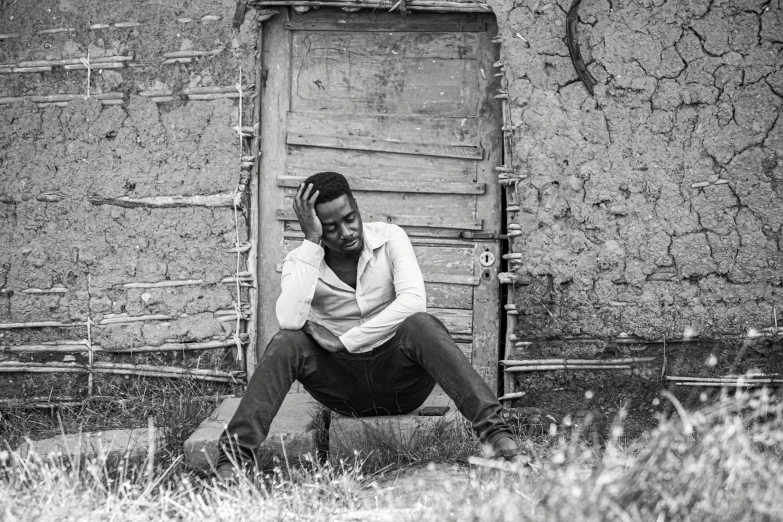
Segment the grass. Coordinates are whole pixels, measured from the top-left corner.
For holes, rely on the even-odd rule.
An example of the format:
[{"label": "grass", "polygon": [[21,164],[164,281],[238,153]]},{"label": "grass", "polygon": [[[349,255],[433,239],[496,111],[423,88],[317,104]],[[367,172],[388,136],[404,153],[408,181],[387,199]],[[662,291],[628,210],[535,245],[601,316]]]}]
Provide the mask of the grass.
[{"label": "grass", "polygon": [[[554,436],[523,437],[536,455],[535,467],[513,465],[502,470],[463,464],[463,457],[480,450],[463,423],[440,427],[430,434],[429,445],[423,433],[406,448],[396,452],[393,442],[376,438],[373,450],[384,457],[373,461],[355,461],[333,466],[312,461],[296,468],[281,462],[271,473],[226,488],[188,473],[175,459],[146,474],[145,466],[111,469],[100,460],[83,463],[29,456],[25,458],[5,451],[0,456],[0,517],[4,520],[104,520],[108,521],[185,520],[214,521],[263,520],[424,520],[517,521],[522,520],[583,521],[702,521],[783,520],[783,406],[764,390],[759,393],[731,395],[698,411],[688,412],[677,405],[680,415],[664,422],[641,439],[624,445],[621,417],[617,419],[605,449],[595,446],[582,436],[585,426]],[[434,457],[453,461],[447,464],[415,465]],[[404,487],[404,476],[417,472],[431,479],[417,478]]]},{"label": "grass", "polygon": [[4,408],[0,413],[0,448],[5,447],[15,448],[27,438],[40,439],[59,436],[63,431],[67,433],[89,432],[137,427],[147,427],[149,417],[153,418],[155,425],[164,432],[165,440],[160,457],[170,460],[180,453],[182,444],[203,419],[213,411],[221,396],[235,392],[232,387],[197,380],[156,378],[152,379],[127,379],[117,378],[98,381],[94,396],[84,400],[77,406],[63,406],[54,411],[21,407]]}]

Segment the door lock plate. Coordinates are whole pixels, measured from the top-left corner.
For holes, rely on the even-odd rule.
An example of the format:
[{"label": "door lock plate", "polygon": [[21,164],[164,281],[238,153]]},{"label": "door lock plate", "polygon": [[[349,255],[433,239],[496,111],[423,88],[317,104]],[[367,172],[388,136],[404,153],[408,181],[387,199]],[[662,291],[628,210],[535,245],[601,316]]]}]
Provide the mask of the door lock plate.
[{"label": "door lock plate", "polygon": [[487,267],[492,266],[495,262],[495,257],[493,253],[488,251],[485,251],[480,255],[479,260],[482,266]]}]

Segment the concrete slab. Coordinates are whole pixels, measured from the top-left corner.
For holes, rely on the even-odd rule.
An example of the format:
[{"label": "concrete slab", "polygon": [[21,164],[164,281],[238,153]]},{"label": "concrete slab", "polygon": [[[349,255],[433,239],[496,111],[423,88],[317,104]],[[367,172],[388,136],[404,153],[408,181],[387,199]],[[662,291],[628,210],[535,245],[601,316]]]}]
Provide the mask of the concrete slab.
[{"label": "concrete slab", "polygon": [[[290,393],[286,397],[277,416],[273,420],[267,440],[262,444],[261,457],[265,459],[275,457],[293,462],[303,459],[306,454],[315,455],[318,445],[318,433],[313,424],[313,419],[320,406],[308,393]],[[204,420],[184,444],[184,456],[186,464],[194,470],[209,472],[218,458],[218,439],[239,405],[240,398],[225,399],[210,416]]]},{"label": "concrete slab", "polygon": [[[415,451],[416,447],[426,443],[434,436],[440,434],[462,416],[451,400],[441,389],[437,388],[419,409],[408,414],[395,416],[361,417],[350,417],[336,414],[332,417],[329,433],[329,460],[336,466],[342,461],[351,462],[358,456],[359,459],[371,459],[378,449],[387,446],[403,452],[407,450]],[[449,406],[449,411],[443,416],[420,416],[419,411],[426,406]]]},{"label": "concrete slab", "polygon": [[[150,438],[148,428],[139,428],[127,430],[112,430],[96,432],[87,432],[79,434],[67,434],[23,444],[16,449],[22,457],[26,457],[31,450],[42,457],[69,458],[75,461],[83,459],[90,460],[96,458],[105,459],[109,462],[127,458],[130,462],[140,462],[147,458]],[[155,429],[153,434],[156,448],[160,448],[165,440],[161,430]]]}]

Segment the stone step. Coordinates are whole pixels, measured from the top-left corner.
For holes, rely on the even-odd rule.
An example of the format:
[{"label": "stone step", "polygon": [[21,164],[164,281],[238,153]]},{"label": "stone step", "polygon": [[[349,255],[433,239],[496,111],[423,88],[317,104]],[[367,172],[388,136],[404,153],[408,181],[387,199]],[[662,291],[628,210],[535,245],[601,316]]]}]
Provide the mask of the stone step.
[{"label": "stone step", "polygon": [[[361,460],[374,457],[372,454],[377,448],[387,446],[397,451],[413,450],[416,446],[427,443],[427,440],[442,429],[446,429],[461,417],[453,402],[440,388],[436,387],[434,391],[420,408],[408,414],[393,416],[364,417],[356,418],[333,413],[329,431],[329,458],[333,465],[339,465],[340,461],[351,462],[357,457]],[[419,416],[421,409],[428,406],[448,406],[450,410],[443,416]]]},{"label": "stone step", "polygon": [[[124,430],[112,430],[61,435],[54,437],[22,444],[16,450],[24,459],[31,450],[42,457],[50,457],[61,458],[74,461],[85,459],[90,460],[97,458],[111,463],[126,459],[132,463],[138,463],[146,459],[149,451],[150,436],[148,428],[137,428]],[[153,437],[156,448],[160,448],[166,439],[160,429],[154,429]]]},{"label": "stone step", "polygon": [[[315,427],[314,419],[321,406],[307,393],[288,393],[279,412],[273,421],[267,438],[262,445],[261,458],[265,461],[276,457],[282,461],[293,463],[304,459],[305,455],[310,454],[315,458],[318,445],[318,431]],[[204,420],[184,444],[184,454],[185,462],[193,471],[210,472],[218,458],[218,439],[239,405],[240,398],[225,399],[208,418]]]}]

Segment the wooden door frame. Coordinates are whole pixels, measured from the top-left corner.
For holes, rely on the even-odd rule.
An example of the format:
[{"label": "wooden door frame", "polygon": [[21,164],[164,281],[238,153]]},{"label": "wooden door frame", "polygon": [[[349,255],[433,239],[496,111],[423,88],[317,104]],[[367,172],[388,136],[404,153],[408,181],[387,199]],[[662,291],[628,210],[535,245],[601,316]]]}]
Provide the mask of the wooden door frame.
[{"label": "wooden door frame", "polygon": [[[276,223],[275,208],[265,208],[261,203],[262,148],[285,151],[285,121],[270,122],[264,115],[263,93],[266,88],[268,63],[265,59],[263,42],[266,30],[279,30],[284,24],[278,23],[271,27],[267,24],[259,24],[257,41],[256,74],[257,129],[254,149],[256,156],[251,184],[251,254],[248,262],[255,277],[255,291],[251,293],[250,343],[247,350],[246,367],[248,378],[252,375],[263,349],[258,340],[258,334],[263,332],[258,308],[266,298],[263,288],[278,284],[276,273],[268,274],[259,271],[263,253],[258,253],[259,233],[270,233],[269,229],[261,230],[262,223]],[[505,321],[502,312],[494,334],[473,335],[474,353],[477,341],[488,342],[497,347],[494,356],[482,352],[477,360],[474,356],[473,364],[480,370],[487,381],[498,383],[498,362],[513,333],[515,321]],[[513,172],[510,159],[510,132],[511,126],[507,95],[502,88],[493,98],[500,100],[501,108],[491,107],[487,96],[482,97],[480,112],[490,111],[500,123],[497,127],[502,133],[501,142],[502,164],[494,168],[501,178],[508,178],[509,171]],[[500,234],[499,239],[505,239],[506,223],[504,218],[506,203],[515,204],[513,191],[503,191],[500,184],[487,184],[488,197],[479,200],[477,207],[487,214],[499,214]],[[265,21],[275,17],[289,17],[289,11],[285,7],[295,7],[300,12],[309,8],[324,6],[323,2],[266,0],[253,3],[254,7],[284,7],[278,11],[265,8],[259,21]],[[491,7],[483,3],[461,3],[435,9],[427,6],[433,2],[409,0],[411,10],[469,13],[493,13]],[[492,272],[496,274],[506,269],[506,263],[502,258],[507,248],[498,241],[485,242],[475,241],[476,276],[482,276],[478,256],[485,250],[493,252],[500,267]],[[478,298],[496,302],[501,311],[501,287],[499,283],[475,288],[482,293]],[[290,71],[291,39],[289,31],[284,31],[286,45],[277,50],[280,56],[286,55],[289,66],[284,75],[274,75],[273,81],[290,82]],[[274,137],[275,143],[261,143],[261,135],[270,135],[261,131],[273,124],[278,131]],[[360,1],[351,4],[351,11],[356,7],[381,8],[380,3]],[[490,45],[481,45],[481,49],[495,53],[497,48]],[[279,240],[283,241],[282,229],[273,228],[271,233],[280,235]],[[496,61],[493,66],[501,69],[501,74],[505,69],[501,61]],[[280,103],[291,103],[289,92]],[[494,71],[486,71],[488,79],[494,78]],[[505,335],[501,335],[500,331],[503,325],[507,325]],[[499,38],[493,38],[487,43],[498,44]],[[340,6],[345,5],[337,2],[329,5]],[[506,198],[502,197],[501,192],[506,192]],[[277,111],[282,115],[288,111]]]}]

